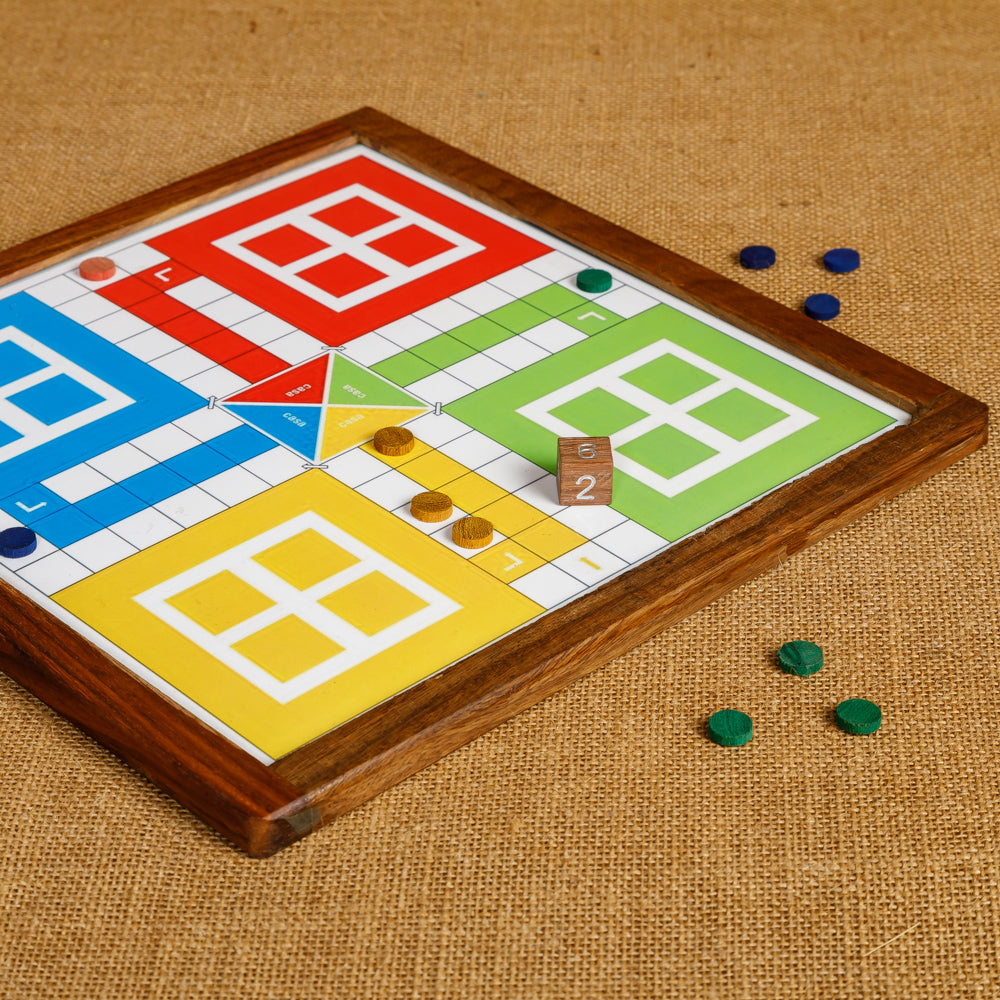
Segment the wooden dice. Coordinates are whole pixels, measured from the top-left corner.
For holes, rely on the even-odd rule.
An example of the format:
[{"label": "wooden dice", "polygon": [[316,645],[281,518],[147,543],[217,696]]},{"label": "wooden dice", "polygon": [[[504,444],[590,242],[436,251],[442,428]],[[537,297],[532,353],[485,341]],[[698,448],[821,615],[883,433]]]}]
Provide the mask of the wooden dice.
[{"label": "wooden dice", "polygon": [[558,456],[557,467],[558,501],[560,505],[610,505],[612,498],[613,461],[609,437],[566,437],[558,439]]}]

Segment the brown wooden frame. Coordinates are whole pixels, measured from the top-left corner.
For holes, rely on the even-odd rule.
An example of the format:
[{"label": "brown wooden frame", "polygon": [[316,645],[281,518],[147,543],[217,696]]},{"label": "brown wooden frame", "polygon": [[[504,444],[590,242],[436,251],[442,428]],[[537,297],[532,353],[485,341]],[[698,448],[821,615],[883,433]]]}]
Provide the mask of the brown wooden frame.
[{"label": "brown wooden frame", "polygon": [[799,313],[371,109],[362,109],[0,253],[0,285],[337,150],[361,142],[514,217],[525,220],[909,412],[912,420],[775,491],[729,518],[326,734],[267,767],[178,707],[18,591],[0,581],[0,665],[10,676],[143,773],[229,840],[255,857],[269,856],[724,594],[986,443],[988,413],[984,404]]}]

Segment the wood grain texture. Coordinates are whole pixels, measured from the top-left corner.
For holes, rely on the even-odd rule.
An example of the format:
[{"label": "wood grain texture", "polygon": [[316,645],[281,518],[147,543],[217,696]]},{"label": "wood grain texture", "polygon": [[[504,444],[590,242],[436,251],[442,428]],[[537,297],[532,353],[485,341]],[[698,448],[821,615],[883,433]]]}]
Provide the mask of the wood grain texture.
[{"label": "wood grain texture", "polygon": [[558,439],[557,474],[558,503],[562,505],[591,505],[610,504],[612,500],[614,467],[610,439],[606,437],[567,437]]},{"label": "wood grain texture", "polygon": [[920,372],[466,154],[370,109],[363,109],[8,250],[0,256],[0,281],[25,275],[353,143],[364,143],[504,212],[541,228],[907,411],[913,420],[791,483],[595,591],[421,683],[266,767],[162,696],[14,589],[0,583],[0,651],[3,670],[157,783],[240,848],[256,856],[270,855],[335,816],[349,810],[583,675],[981,446],[987,438],[987,407]]}]

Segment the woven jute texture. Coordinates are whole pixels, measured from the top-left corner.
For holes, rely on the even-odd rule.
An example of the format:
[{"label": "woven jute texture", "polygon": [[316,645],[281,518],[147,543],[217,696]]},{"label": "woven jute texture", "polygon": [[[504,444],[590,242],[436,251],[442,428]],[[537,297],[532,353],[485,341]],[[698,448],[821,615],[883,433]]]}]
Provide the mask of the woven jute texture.
[{"label": "woven jute texture", "polygon": [[[248,860],[14,683],[0,676],[0,999],[271,1000],[346,998],[583,998],[992,1000],[1000,996],[1000,793],[997,786],[998,458],[991,445],[267,862]],[[6,247],[367,103],[794,307],[814,291],[835,292],[845,305],[835,327],[995,406],[1000,400],[997,358],[999,7],[994,0],[588,0],[433,0],[260,2],[0,0],[0,244]],[[751,714],[757,735],[745,749],[719,749],[704,737],[707,715],[724,706]],[[846,737],[831,721],[836,703],[861,696],[881,704],[886,724],[875,737]],[[781,674],[773,651],[792,637],[820,642],[828,664],[809,680]],[[826,248],[859,248],[864,267],[852,276],[828,275],[817,261]],[[742,272],[733,253],[759,241],[777,248],[779,267]]]}]

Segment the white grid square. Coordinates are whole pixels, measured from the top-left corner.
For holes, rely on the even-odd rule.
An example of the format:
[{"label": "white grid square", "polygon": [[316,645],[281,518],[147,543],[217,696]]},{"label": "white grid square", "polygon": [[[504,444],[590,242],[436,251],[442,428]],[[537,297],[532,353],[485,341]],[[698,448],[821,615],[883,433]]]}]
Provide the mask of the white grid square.
[{"label": "white grid square", "polygon": [[482,315],[508,304],[517,297],[487,281],[471,287],[452,296],[453,301],[464,307],[472,310],[477,314]]},{"label": "white grid square", "polygon": [[222,398],[249,386],[249,382],[232,372],[219,366],[184,380],[183,385],[197,394],[207,399],[211,397]]},{"label": "white grid square", "polygon": [[439,371],[407,386],[407,391],[412,393],[429,402],[446,404],[468,394],[473,391],[471,386],[443,371]]},{"label": "white grid square", "polygon": [[551,564],[573,576],[589,587],[594,586],[627,568],[629,564],[596,544],[589,541],[553,560]]},{"label": "white grid square", "polygon": [[117,311],[120,307],[99,295],[92,292],[84,292],[84,294],[61,304],[58,309],[62,314],[80,324],[85,325]]},{"label": "white grid square", "polygon": [[243,425],[241,421],[220,407],[204,407],[183,416],[173,421],[174,425],[202,442],[207,442],[218,436]]},{"label": "white grid square", "polygon": [[137,316],[124,310],[119,310],[109,315],[93,321],[88,324],[88,329],[112,343],[118,343],[126,339],[151,328],[151,325]]},{"label": "white grid square", "polygon": [[550,281],[536,271],[520,266],[489,279],[492,284],[505,291],[517,298],[523,297],[548,285]]},{"label": "white grid square", "polygon": [[169,261],[168,257],[144,243],[140,243],[115,252],[114,258],[116,263],[134,275],[140,272]]},{"label": "white grid square", "polygon": [[302,331],[294,331],[268,344],[267,351],[292,365],[300,363],[316,356],[326,349],[326,345]]},{"label": "white grid square", "polygon": [[512,370],[485,354],[475,354],[448,367],[444,372],[468,386],[478,389],[493,383],[510,374]]},{"label": "white grid square", "polygon": [[633,288],[623,284],[596,299],[602,307],[609,310],[626,319],[630,318],[653,307],[657,304],[657,300]]},{"label": "white grid square", "polygon": [[305,466],[301,457],[282,447],[277,447],[248,460],[243,463],[243,467],[272,486],[277,485],[290,479],[304,471]]},{"label": "white grid square", "polygon": [[199,312],[225,327],[230,327],[262,312],[261,308],[253,303],[235,294],[230,294],[200,307]]},{"label": "white grid square", "polygon": [[81,540],[66,546],[63,551],[93,572],[97,572],[135,553],[137,549],[109,529],[102,529]]},{"label": "white grid square", "polygon": [[335,478],[350,487],[355,488],[385,473],[387,467],[385,463],[359,448],[354,448],[332,459],[325,463],[326,470]]},{"label": "white grid square", "polygon": [[522,335],[525,339],[538,345],[545,350],[554,353],[581,341],[588,339],[587,335],[581,331],[557,319],[552,318],[527,331]]},{"label": "white grid square", "polygon": [[214,366],[215,362],[187,346],[182,346],[150,361],[152,367],[176,381],[182,382],[186,379],[202,373]]},{"label": "white grid square", "polygon": [[667,540],[631,520],[626,522],[602,534],[595,539],[601,547],[631,563],[636,563],[667,546]]},{"label": "white grid square", "polygon": [[201,488],[224,503],[227,507],[232,507],[268,489],[269,484],[243,467],[235,466],[200,483]]},{"label": "white grid square", "polygon": [[87,464],[80,464],[45,480],[41,484],[71,504],[73,504],[102,490],[113,484],[111,480]]},{"label": "white grid square", "polygon": [[607,505],[584,504],[569,506],[561,509],[554,515],[555,519],[576,531],[585,537],[592,539],[628,520],[625,515]]},{"label": "white grid square", "polygon": [[473,430],[442,445],[438,449],[445,455],[461,463],[469,469],[475,469],[509,453],[506,447],[478,431]]},{"label": "white grid square", "polygon": [[110,526],[112,531],[139,549],[145,549],[181,530],[181,525],[154,508],[147,508]]},{"label": "white grid square", "polygon": [[514,491],[514,495],[522,499],[533,506],[547,516],[556,516],[566,509],[558,503],[557,481],[554,475],[548,474],[523,487]]},{"label": "white grid square", "polygon": [[118,346],[140,360],[150,362],[178,349],[178,341],[167,334],[157,329],[152,328],[121,341]]},{"label": "white grid square", "polygon": [[166,294],[193,309],[199,310],[208,304],[218,300],[229,294],[224,287],[205,277],[199,276],[189,281],[167,289]]},{"label": "white grid square", "polygon": [[549,352],[522,335],[516,335],[484,351],[485,355],[511,370],[521,370],[549,356]]},{"label": "white grid square", "polygon": [[295,327],[290,323],[280,319],[267,312],[260,312],[255,315],[232,326],[232,332],[259,346],[263,346],[294,331]]},{"label": "white grid square", "polygon": [[547,564],[508,584],[514,589],[548,610],[553,608],[584,590],[584,584],[572,576],[552,564]]},{"label": "white grid square", "polygon": [[89,576],[90,572],[85,566],[61,551],[55,551],[17,570],[20,577],[45,595],[51,595]]},{"label": "white grid square", "polygon": [[151,456],[159,462],[163,462],[199,444],[199,440],[172,424],[166,424],[134,439],[131,443],[141,451]]},{"label": "white grid square", "polygon": [[362,484],[357,491],[389,512],[409,503],[413,496],[425,491],[425,487],[407,477],[396,469],[390,469],[381,475]]},{"label": "white grid square", "polygon": [[478,317],[476,313],[452,299],[446,299],[413,313],[415,317],[437,328],[438,331],[447,332]]},{"label": "white grid square", "polygon": [[557,282],[586,268],[581,262],[559,251],[554,251],[530,262],[525,266],[547,278],[552,282]]},{"label": "white grid square", "polygon": [[376,332],[392,343],[404,349],[419,345],[439,335],[440,330],[429,324],[411,315],[395,321],[379,328]]},{"label": "white grid square", "polygon": [[490,462],[477,470],[480,475],[484,476],[509,492],[514,492],[546,475],[545,470],[517,454],[511,453],[505,456]]},{"label": "white grid square", "polygon": [[417,439],[424,442],[432,447],[439,447],[468,432],[469,428],[466,424],[447,414],[427,413],[406,424]]},{"label": "white grid square", "polygon": [[143,452],[131,444],[124,444],[101,454],[89,460],[87,464],[109,478],[112,481],[118,483],[157,464],[156,460],[148,454]]},{"label": "white grid square", "polygon": [[399,347],[377,333],[370,332],[348,342],[345,346],[345,354],[352,360],[369,367],[399,353]]},{"label": "white grid square", "polygon": [[28,290],[28,294],[47,305],[56,308],[75,298],[82,296],[86,291],[65,275],[60,275],[33,286]]},{"label": "white grid square", "polygon": [[184,527],[190,527],[225,509],[224,504],[197,486],[192,486],[156,504],[154,508]]}]

